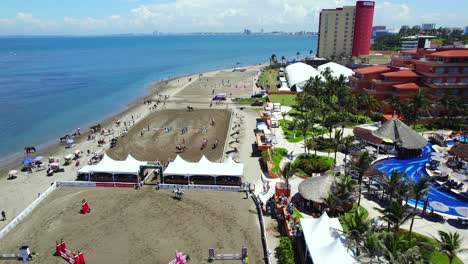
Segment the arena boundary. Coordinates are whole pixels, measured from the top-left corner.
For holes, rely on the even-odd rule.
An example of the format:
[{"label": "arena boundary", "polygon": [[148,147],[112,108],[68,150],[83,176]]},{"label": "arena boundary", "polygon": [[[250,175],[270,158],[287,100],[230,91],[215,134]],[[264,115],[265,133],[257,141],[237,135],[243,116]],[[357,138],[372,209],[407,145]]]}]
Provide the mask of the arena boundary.
[{"label": "arena boundary", "polygon": [[188,185],[168,184],[162,184],[163,183],[159,184],[159,189],[166,189],[173,190],[177,189],[186,190],[203,190],[224,191],[230,191],[237,192],[241,191],[241,187],[239,186],[234,186],[214,185]]}]

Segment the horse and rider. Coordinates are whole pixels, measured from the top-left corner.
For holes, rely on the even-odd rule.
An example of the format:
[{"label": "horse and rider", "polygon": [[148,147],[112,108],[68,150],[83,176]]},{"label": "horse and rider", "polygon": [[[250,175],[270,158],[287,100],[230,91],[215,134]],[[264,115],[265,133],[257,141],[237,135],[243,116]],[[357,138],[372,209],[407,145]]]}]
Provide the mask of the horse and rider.
[{"label": "horse and rider", "polygon": [[176,188],[178,189],[173,190],[173,192],[172,192],[174,196],[175,199],[181,200],[184,194],[185,193],[181,190],[179,189],[181,188]]}]

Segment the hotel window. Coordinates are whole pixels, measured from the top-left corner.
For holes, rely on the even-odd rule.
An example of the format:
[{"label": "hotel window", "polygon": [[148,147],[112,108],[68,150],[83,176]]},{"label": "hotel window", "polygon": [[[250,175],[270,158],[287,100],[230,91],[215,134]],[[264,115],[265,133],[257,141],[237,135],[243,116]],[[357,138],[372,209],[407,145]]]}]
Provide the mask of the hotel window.
[{"label": "hotel window", "polygon": [[459,71],[458,67],[450,67],[449,69],[449,73],[454,74],[458,74],[459,72]]},{"label": "hotel window", "polygon": [[[463,83],[467,84],[468,82],[468,78],[466,77],[461,79],[461,83]],[[467,90],[468,92],[468,89]]]},{"label": "hotel window", "polygon": [[456,83],[456,78],[447,78],[447,83]]},{"label": "hotel window", "polygon": [[435,93],[437,97],[438,96],[442,96],[443,94],[443,90],[441,89],[436,89]]},{"label": "hotel window", "polygon": [[457,95],[459,91],[458,89],[450,89],[451,94],[453,95]]},{"label": "hotel window", "polygon": [[468,74],[468,67],[464,67],[463,70],[463,74]]},{"label": "hotel window", "polygon": [[435,69],[435,73],[440,74],[441,74],[445,73],[445,69],[440,67],[436,68]]},{"label": "hotel window", "polygon": [[433,83],[438,84],[442,83],[442,78],[434,78],[433,81]]}]

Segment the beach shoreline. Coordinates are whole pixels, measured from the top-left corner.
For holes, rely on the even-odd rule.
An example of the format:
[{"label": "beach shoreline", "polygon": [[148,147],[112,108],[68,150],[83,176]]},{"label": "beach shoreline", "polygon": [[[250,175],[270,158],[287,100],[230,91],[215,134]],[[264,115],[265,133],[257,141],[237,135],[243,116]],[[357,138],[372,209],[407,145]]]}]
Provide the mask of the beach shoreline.
[{"label": "beach shoreline", "polygon": [[[263,63],[258,63],[239,67],[218,69],[190,74],[186,74],[165,79],[159,81],[155,81],[145,86],[144,89],[146,90],[145,95],[139,96],[126,104],[124,108],[109,114],[95,122],[91,121],[91,120],[82,125],[87,129],[81,129],[82,136],[74,141],[78,144],[86,141],[85,135],[89,134],[89,126],[96,124],[101,124],[102,127],[107,127],[112,124],[115,120],[122,119],[128,115],[137,108],[141,106],[141,103],[159,94],[165,94],[169,93],[173,96],[177,95],[183,97],[183,94],[179,94],[180,91],[173,91],[178,87],[171,87],[171,83],[173,84],[178,81],[191,78],[193,79],[199,76],[214,74],[225,71],[231,71],[236,68],[247,69],[254,67],[263,67],[268,64]],[[12,170],[17,170],[21,166],[21,162],[24,157],[24,152],[16,152],[1,159],[0,160],[0,179],[4,179],[8,176],[8,172]],[[54,143],[52,139],[51,141],[42,143],[35,146],[39,149],[36,153],[32,153],[32,156],[44,156],[42,157],[57,156],[54,154],[63,150],[64,145],[59,143]]]}]

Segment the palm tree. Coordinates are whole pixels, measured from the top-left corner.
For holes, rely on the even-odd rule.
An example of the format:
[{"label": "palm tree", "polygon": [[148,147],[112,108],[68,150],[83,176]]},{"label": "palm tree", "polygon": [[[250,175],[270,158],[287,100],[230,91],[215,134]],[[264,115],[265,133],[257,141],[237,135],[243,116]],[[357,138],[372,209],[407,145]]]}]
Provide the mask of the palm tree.
[{"label": "palm tree", "polygon": [[298,51],[296,52],[297,58],[298,60],[299,58],[300,52]]},{"label": "palm tree", "polygon": [[309,56],[312,57],[313,51],[314,50],[309,50]]},{"label": "palm tree", "polygon": [[352,162],[352,165],[353,169],[357,171],[359,175],[358,184],[359,193],[358,196],[358,206],[360,206],[361,195],[362,189],[362,179],[364,175],[364,174],[369,168],[372,161],[372,159],[370,156],[368,150],[361,152],[360,157],[359,155],[359,160],[355,161]]},{"label": "palm tree", "polygon": [[416,119],[413,125],[413,128],[415,128],[417,121],[419,117],[419,113],[423,110],[429,110],[429,107],[431,103],[431,100],[429,95],[426,89],[419,89],[410,99],[408,103],[412,110],[412,114]]},{"label": "palm tree", "polygon": [[313,137],[306,139],[306,143],[307,153],[309,154],[312,149],[315,151],[315,155],[316,157],[316,153],[318,144],[315,138],[315,136],[311,136]]},{"label": "palm tree", "polygon": [[[414,211],[418,210],[417,209],[417,205],[421,198],[425,196],[429,190],[430,184],[430,180],[431,180],[429,176],[423,175],[418,182],[414,181],[410,182],[410,187],[411,191],[415,198],[415,206]],[[414,213],[411,222],[409,232],[409,239],[411,239],[413,224],[414,224],[414,220],[416,213]]]},{"label": "palm tree", "polygon": [[356,255],[359,256],[360,254],[359,246],[363,240],[363,236],[369,231],[370,227],[370,222],[366,218],[364,210],[360,210],[360,207],[357,207],[355,211],[350,215],[345,215],[343,219],[344,224],[348,227],[347,237],[351,239],[355,243],[356,247]]},{"label": "palm tree", "polygon": [[468,251],[468,249],[466,248],[461,248],[463,244],[462,241],[463,240],[457,232],[451,233],[453,232],[446,232],[439,230],[438,232],[440,239],[436,238],[435,238],[439,245],[439,250],[447,256],[449,260],[449,264],[451,264],[453,260],[457,255],[457,254],[462,253]]},{"label": "palm tree", "polygon": [[344,163],[346,163],[347,156],[350,152],[354,144],[353,145],[354,140],[354,136],[353,136],[350,135],[343,138],[340,145],[339,146],[340,152],[344,153],[345,155],[344,159]]},{"label": "palm tree", "polygon": [[393,233],[385,232],[381,236],[381,241],[380,245],[383,255],[387,259],[388,263],[395,264],[403,264],[426,263],[430,260],[427,259],[428,256],[422,255],[419,245],[411,246],[411,242],[407,240],[405,236],[395,236]]},{"label": "palm tree", "polygon": [[307,142],[306,144],[307,137],[307,133],[310,128],[312,124],[311,123],[310,114],[306,113],[305,114],[305,115],[295,120],[300,130],[303,137],[304,153],[308,152],[307,151]]},{"label": "palm tree", "polygon": [[284,63],[286,59],[287,58],[283,55],[282,54],[281,59],[283,65]]},{"label": "palm tree", "polygon": [[287,112],[283,111],[285,112],[281,112],[281,114],[283,118],[284,121],[286,116],[287,116]]},{"label": "palm tree", "polygon": [[333,146],[335,147],[334,152],[334,164],[336,164],[337,153],[339,148],[342,143],[343,137],[343,130],[341,130],[335,129],[335,133],[332,143],[333,141]]},{"label": "palm tree", "polygon": [[274,64],[275,63],[277,58],[276,54],[273,53],[270,58],[270,64]]},{"label": "palm tree", "polygon": [[388,196],[389,194],[390,201],[392,201],[394,197],[400,198],[404,198],[403,197],[399,197],[399,190],[404,187],[403,186],[405,183],[404,179],[407,175],[404,173],[400,173],[396,170],[392,170],[391,175],[392,176],[386,175],[384,176],[381,183],[384,187],[386,189]]},{"label": "palm tree", "polygon": [[288,191],[290,186],[289,184],[289,180],[294,176],[294,174],[297,170],[296,166],[292,163],[290,162],[286,162],[281,172],[282,174],[282,176],[286,184]]},{"label": "palm tree", "polygon": [[393,226],[393,230],[394,234],[397,234],[401,225],[408,221],[413,215],[413,212],[409,211],[407,205],[403,205],[402,201],[399,197],[399,199],[392,201],[389,206],[384,209],[376,208],[375,209],[384,215],[380,217],[387,222],[388,226],[387,227],[389,232],[392,224]]}]

